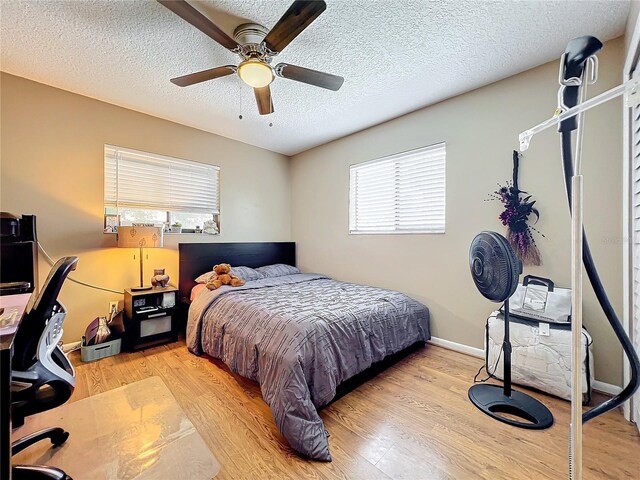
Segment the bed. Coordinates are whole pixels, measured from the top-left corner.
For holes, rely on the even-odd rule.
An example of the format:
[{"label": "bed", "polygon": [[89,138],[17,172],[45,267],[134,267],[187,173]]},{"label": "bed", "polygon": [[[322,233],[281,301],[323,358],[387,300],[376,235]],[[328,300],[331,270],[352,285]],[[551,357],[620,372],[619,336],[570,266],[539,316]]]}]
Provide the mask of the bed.
[{"label": "bed", "polygon": [[[339,385],[389,356],[429,339],[429,311],[425,306],[401,293],[368,286],[336,281],[322,274],[292,272],[249,281],[242,287],[224,286],[216,290],[203,289],[195,297],[189,307],[186,338],[188,350],[197,355],[205,354],[224,361],[231,370],[260,384],[263,397],[271,409],[277,426],[292,447],[301,454],[315,460],[331,461],[327,433],[317,410],[328,404],[335,396]],[[276,243],[180,244],[180,298],[188,303],[197,276],[210,270],[215,263],[227,263],[255,268],[275,264],[295,266],[295,244],[291,242]]]}]

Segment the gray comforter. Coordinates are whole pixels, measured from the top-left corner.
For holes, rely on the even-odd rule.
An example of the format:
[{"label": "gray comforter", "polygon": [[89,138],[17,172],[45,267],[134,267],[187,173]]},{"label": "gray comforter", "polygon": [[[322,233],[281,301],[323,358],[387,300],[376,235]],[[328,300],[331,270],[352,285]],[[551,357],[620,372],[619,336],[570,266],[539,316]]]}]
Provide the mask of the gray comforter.
[{"label": "gray comforter", "polygon": [[294,449],[313,459],[330,461],[327,433],[316,410],[332,400],[339,384],[384,358],[417,342],[429,340],[429,311],[425,306],[401,293],[368,286],[339,282],[318,274],[297,274],[248,282],[242,287],[235,288],[224,286],[214,291],[204,290],[197,295],[190,308],[187,330],[187,347],[195,354],[205,353],[223,361],[234,371],[259,383],[265,402],[270,406],[279,429]]}]

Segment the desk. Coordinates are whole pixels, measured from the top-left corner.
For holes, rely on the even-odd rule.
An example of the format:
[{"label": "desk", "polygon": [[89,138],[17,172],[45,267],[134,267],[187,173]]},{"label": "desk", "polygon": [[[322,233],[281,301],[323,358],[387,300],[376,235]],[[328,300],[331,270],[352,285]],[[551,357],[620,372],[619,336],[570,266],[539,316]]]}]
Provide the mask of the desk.
[{"label": "desk", "polygon": [[15,310],[14,320],[4,328],[0,328],[0,479],[11,479],[11,362],[14,338],[31,295],[31,293],[0,296],[0,308],[4,308],[6,313]]}]

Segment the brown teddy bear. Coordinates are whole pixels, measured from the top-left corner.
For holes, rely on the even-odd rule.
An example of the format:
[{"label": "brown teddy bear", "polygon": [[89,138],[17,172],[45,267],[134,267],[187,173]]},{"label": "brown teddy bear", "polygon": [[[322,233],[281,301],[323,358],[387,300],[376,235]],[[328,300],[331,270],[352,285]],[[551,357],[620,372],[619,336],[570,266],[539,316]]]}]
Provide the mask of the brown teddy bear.
[{"label": "brown teddy bear", "polygon": [[231,264],[222,263],[224,264],[215,265],[213,269],[216,275],[211,278],[205,286],[210,290],[214,290],[218,288],[222,285],[229,285],[236,287],[244,285],[245,281],[236,276],[231,274]]}]

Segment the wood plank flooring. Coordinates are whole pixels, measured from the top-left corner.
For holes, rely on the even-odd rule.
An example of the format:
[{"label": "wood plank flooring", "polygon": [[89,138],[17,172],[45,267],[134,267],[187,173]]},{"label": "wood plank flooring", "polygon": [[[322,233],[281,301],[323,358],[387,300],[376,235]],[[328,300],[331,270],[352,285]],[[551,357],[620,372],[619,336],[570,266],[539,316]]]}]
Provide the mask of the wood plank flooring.
[{"label": "wood plank flooring", "polygon": [[[322,410],[321,415],[328,431],[333,463],[323,463],[302,459],[290,448],[275,426],[270,410],[261,397],[258,385],[231,372],[221,362],[190,354],[182,341],[136,353],[125,353],[88,364],[81,363],[77,354],[72,355],[77,370],[77,387],[71,402],[154,375],[162,378],[221,464],[220,479],[429,479],[510,479],[567,479],[569,402],[535,393],[553,412],[556,422],[551,429],[540,431],[517,429],[490,419],[473,407],[467,397],[467,389],[480,364],[478,359],[430,345],[414,352]],[[640,479],[640,437],[635,426],[625,421],[620,412],[610,412],[584,426],[584,479]]]}]

